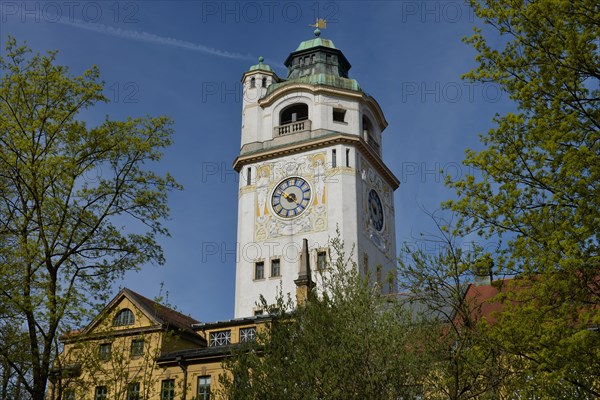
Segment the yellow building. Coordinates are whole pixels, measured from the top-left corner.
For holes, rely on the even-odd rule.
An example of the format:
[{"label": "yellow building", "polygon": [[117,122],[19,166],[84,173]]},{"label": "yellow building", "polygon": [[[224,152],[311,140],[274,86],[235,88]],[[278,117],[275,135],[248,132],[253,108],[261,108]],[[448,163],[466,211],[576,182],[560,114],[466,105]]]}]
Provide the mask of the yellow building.
[{"label": "yellow building", "polygon": [[64,348],[52,374],[49,398],[66,400],[85,399],[101,400],[108,399],[137,400],[209,399],[210,394],[216,392],[219,375],[223,372],[222,361],[238,344],[256,339],[257,329],[271,318],[265,315],[211,323],[202,323],[127,289],[123,289],[115,297],[89,325],[80,331],[72,332],[62,337]]}]

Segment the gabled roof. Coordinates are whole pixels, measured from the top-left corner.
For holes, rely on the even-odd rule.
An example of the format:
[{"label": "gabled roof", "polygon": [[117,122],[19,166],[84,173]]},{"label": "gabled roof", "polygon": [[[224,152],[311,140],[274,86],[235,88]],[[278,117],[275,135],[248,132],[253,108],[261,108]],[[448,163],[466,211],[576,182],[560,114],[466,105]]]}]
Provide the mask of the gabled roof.
[{"label": "gabled roof", "polygon": [[166,328],[175,329],[204,340],[192,329],[192,325],[200,323],[198,321],[143,296],[127,288],[123,288],[84,329],[66,333],[62,338],[67,340],[76,336],[89,334],[93,329],[112,308],[125,298],[135,305],[142,313],[156,325]]},{"label": "gabled roof", "polygon": [[160,304],[141,295],[127,288],[123,288],[120,293],[128,294],[129,299],[137,305],[150,317],[154,319],[159,323],[173,327],[181,330],[195,333],[191,326],[200,322],[199,321]]}]

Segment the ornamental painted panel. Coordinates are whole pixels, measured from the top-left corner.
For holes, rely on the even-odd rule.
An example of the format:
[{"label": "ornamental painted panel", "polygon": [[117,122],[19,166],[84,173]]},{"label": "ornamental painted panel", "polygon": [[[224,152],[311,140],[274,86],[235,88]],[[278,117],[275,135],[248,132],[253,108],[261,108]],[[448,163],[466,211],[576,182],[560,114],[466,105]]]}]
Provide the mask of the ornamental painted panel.
[{"label": "ornamental painted panel", "polygon": [[256,214],[254,230],[254,241],[262,241],[301,233],[322,231],[327,229],[327,180],[326,155],[324,151],[279,161],[262,163],[257,166],[256,201]]},{"label": "ornamental painted panel", "polygon": [[361,222],[363,227],[362,232],[367,237],[384,253],[391,258],[390,230],[390,219],[394,216],[392,200],[392,192],[390,187],[386,185],[378,174],[362,156],[360,160],[361,170],[361,178],[363,183],[362,198],[362,205],[363,209]]}]

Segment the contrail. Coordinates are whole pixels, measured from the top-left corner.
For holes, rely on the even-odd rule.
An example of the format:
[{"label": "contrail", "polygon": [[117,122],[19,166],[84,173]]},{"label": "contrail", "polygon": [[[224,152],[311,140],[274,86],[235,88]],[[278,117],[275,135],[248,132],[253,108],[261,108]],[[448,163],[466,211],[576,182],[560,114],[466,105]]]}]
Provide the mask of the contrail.
[{"label": "contrail", "polygon": [[92,31],[133,40],[169,46],[208,54],[226,58],[244,60],[256,60],[256,57],[239,53],[221,50],[203,45],[168,37],[165,37],[150,33],[141,31],[121,29],[98,23],[89,23],[76,19],[69,20],[62,17],[56,21],[61,24]]},{"label": "contrail", "polygon": [[[225,58],[243,60],[250,60],[254,61],[258,58],[248,54],[244,54],[222,50],[203,45],[169,37],[165,37],[150,33],[141,31],[123,29],[110,26],[99,23],[90,23],[74,18],[67,18],[55,15],[51,17],[46,15],[40,15],[39,17],[50,23],[58,23],[77,28],[128,39],[189,50],[203,53]],[[2,15],[3,20],[9,15],[17,15],[17,13],[10,12],[12,14]],[[10,11],[18,11],[22,7],[17,6],[17,8]]]}]

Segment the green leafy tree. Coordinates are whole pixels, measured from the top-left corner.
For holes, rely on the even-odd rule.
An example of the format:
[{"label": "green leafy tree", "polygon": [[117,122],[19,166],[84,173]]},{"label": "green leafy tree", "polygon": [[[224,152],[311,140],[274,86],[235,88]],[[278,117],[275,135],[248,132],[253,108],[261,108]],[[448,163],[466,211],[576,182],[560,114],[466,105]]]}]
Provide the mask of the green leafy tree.
[{"label": "green leafy tree", "polygon": [[600,4],[596,1],[543,0],[534,2],[507,0],[473,0],[469,3],[488,27],[500,34],[500,39],[486,39],[487,30],[476,29],[474,35],[466,40],[477,50],[478,67],[466,74],[468,80],[498,83],[515,103],[516,111],[494,117],[496,127],[480,137],[485,149],[478,151],[468,150],[464,164],[482,173],[449,183],[457,192],[459,198],[445,205],[461,215],[458,234],[476,232],[485,238],[501,237],[507,245],[493,257],[498,270],[518,276],[505,296],[505,307],[496,325],[496,338],[502,348],[523,360],[523,382],[530,382],[548,395],[554,392],[574,393],[581,398],[600,396],[598,385],[600,378],[600,311],[600,263],[598,230],[600,218],[600,50]]},{"label": "green leafy tree", "polygon": [[171,176],[155,174],[148,166],[161,159],[163,149],[171,144],[171,121],[165,117],[130,118],[124,121],[106,120],[94,128],[78,119],[79,113],[106,100],[97,67],[93,67],[78,76],[71,75],[66,67],[56,64],[56,52],[34,56],[25,46],[18,46],[14,38],[10,38],[0,62],[2,73],[0,88],[0,244],[0,303],[3,307],[0,325],[24,326],[27,352],[15,354],[10,343],[0,342],[0,358],[22,381],[25,389],[33,400],[44,400],[49,370],[57,351],[57,335],[73,326],[79,326],[94,306],[107,300],[107,289],[126,272],[148,262],[163,263],[163,255],[156,236],[169,234],[161,222],[168,216],[167,197],[169,190],[180,188]]},{"label": "green leafy tree", "polygon": [[[491,257],[481,246],[455,236],[449,228],[451,223],[435,213],[427,213],[437,227],[437,233],[422,234],[417,243],[426,245],[413,246],[406,243],[402,249],[398,274],[399,286],[406,300],[418,305],[417,310],[427,319],[431,332],[423,343],[423,347],[430,356],[429,374],[422,380],[427,399],[448,399],[455,400],[478,399],[496,399],[510,383],[512,371],[502,365],[509,366],[506,356],[496,345],[488,333],[488,327],[483,310],[488,299],[477,296],[467,296],[467,291],[476,271],[483,278],[491,268]],[[436,249],[429,253],[423,249]]]},{"label": "green leafy tree", "polygon": [[334,240],[331,247],[333,255],[327,269],[320,272],[320,289],[311,291],[305,305],[296,308],[290,299],[280,294],[276,305],[270,308],[274,316],[272,322],[266,324],[264,332],[259,331],[257,342],[241,347],[224,363],[225,373],[219,377],[224,389],[220,396],[230,399],[322,399],[374,398],[383,399],[413,398],[422,392],[419,376],[425,372],[427,355],[420,346],[416,345],[425,334],[425,328],[411,319],[410,314],[392,298],[380,294],[380,288],[359,276],[356,267],[344,254],[339,240]]}]

